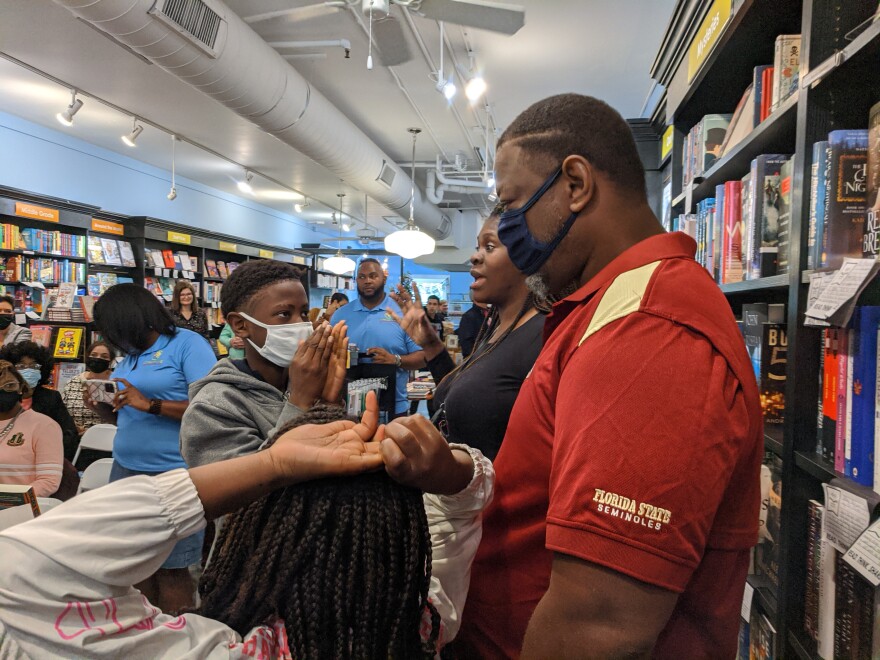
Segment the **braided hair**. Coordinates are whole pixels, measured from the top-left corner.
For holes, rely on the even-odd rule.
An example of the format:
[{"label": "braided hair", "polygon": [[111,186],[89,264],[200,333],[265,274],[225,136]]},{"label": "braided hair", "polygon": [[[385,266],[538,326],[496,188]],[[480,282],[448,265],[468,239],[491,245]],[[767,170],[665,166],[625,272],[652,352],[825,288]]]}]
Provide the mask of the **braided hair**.
[{"label": "braided hair", "polygon": [[[292,486],[276,491],[230,516],[218,538],[217,553],[198,585],[202,603],[197,613],[224,622],[242,635],[278,616],[286,623],[290,651],[296,660],[323,660],[357,658],[431,658],[435,654],[440,625],[439,615],[427,598],[431,572],[431,542],[421,492],[395,483],[382,471],[354,477],[330,478]],[[288,424],[275,437],[296,426],[345,419],[342,408],[321,404]],[[430,614],[431,630],[424,643],[419,632],[424,610]]]}]

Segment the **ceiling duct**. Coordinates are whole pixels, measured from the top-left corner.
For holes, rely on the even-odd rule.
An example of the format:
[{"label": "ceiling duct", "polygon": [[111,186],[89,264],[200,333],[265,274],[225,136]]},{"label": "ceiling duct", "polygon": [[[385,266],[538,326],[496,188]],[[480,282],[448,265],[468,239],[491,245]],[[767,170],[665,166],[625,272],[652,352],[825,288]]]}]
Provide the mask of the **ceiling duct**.
[{"label": "ceiling duct", "polygon": [[[241,116],[283,141],[401,216],[408,216],[410,197],[410,178],[349,119],[315,89],[253,30],[219,0],[54,0],[58,4],[175,76],[218,101]],[[436,238],[448,235],[450,221],[438,208],[425,200],[416,187],[414,207],[415,220],[420,228]]]}]

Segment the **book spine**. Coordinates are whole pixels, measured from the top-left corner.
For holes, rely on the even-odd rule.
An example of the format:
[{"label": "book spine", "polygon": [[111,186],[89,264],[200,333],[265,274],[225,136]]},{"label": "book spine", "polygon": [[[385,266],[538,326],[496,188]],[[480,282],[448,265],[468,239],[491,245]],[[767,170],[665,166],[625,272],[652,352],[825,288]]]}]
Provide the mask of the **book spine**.
[{"label": "book spine", "polygon": [[873,486],[874,466],[874,410],[876,387],[877,332],[880,327],[880,307],[872,306],[857,307],[854,317],[853,376],[853,386],[850,392],[852,403],[852,479],[869,488]]},{"label": "book spine", "polygon": [[835,451],[835,470],[845,473],[846,448],[846,435],[845,431],[846,423],[846,407],[847,359],[847,345],[848,336],[845,328],[837,331],[837,363],[838,369],[836,381],[836,402]]},{"label": "book spine", "polygon": [[782,67],[782,59],[783,49],[781,37],[777,37],[774,47],[774,56],[773,73],[770,109],[774,111],[779,102],[780,74]]},{"label": "book spine", "polygon": [[854,571],[844,560],[842,555],[838,553],[835,568],[836,582],[835,610],[837,619],[834,631],[834,658],[853,658],[854,644],[854,624],[856,603],[854,602],[856,590],[856,576]]},{"label": "book spine", "polygon": [[791,224],[792,180],[792,172],[793,160],[787,160],[780,169],[779,192],[779,206],[777,274],[788,273],[790,244]]},{"label": "book spine", "polygon": [[835,131],[829,134],[829,143],[831,150],[831,159],[827,208],[825,221],[828,226],[828,239],[826,243],[828,267],[839,268],[845,257],[861,257],[864,238],[866,207],[866,183],[868,131]]},{"label": "book spine", "polygon": [[818,142],[813,145],[811,165],[810,192],[810,210],[808,230],[807,268],[811,270],[816,268],[815,253],[816,248],[817,222],[817,217],[816,208],[818,196],[818,170],[820,162],[820,156],[818,152],[822,142]]},{"label": "book spine", "polygon": [[822,504],[811,499],[808,503],[808,521],[805,594],[804,611],[804,630],[815,642],[818,638],[821,544]]},{"label": "book spine", "polygon": [[715,260],[715,281],[720,284],[722,283],[723,266],[725,257],[725,242],[724,237],[725,217],[724,213],[725,203],[724,184],[716,186],[715,225],[715,235],[713,240],[716,247]]},{"label": "book spine", "polygon": [[818,373],[818,396],[816,454],[822,456],[827,459],[829,458],[825,451],[823,431],[824,415],[824,397],[825,359],[826,341],[827,333],[823,330],[819,344],[819,353],[818,358],[819,362]]},{"label": "book spine", "polygon": [[866,211],[865,230],[863,242],[863,256],[877,258],[880,253],[880,103],[876,103],[871,109],[869,115],[866,193]]},{"label": "book spine", "polygon": [[[875,376],[874,420],[874,468],[873,487],[876,492],[880,493],[880,460],[877,460],[877,453],[880,448],[880,387],[876,387],[876,383],[880,383],[880,355],[875,354],[876,365]],[[877,351],[880,352],[880,329],[878,329],[877,340]]]},{"label": "book spine", "polygon": [[725,184],[725,247],[726,257],[724,261],[724,272],[722,278],[724,284],[742,281],[742,260],[741,256],[742,244],[741,209],[741,181],[730,181]]},{"label": "book spine", "polygon": [[810,231],[812,236],[815,224],[815,239],[808,257],[813,265],[808,268],[821,268],[822,261],[825,215],[827,184],[828,154],[828,141],[821,141],[814,144],[813,153],[813,164],[815,175],[811,193],[810,220]]},{"label": "book spine", "polygon": [[844,395],[845,417],[844,440],[845,455],[844,472],[848,477],[852,477],[852,467],[853,463],[852,450],[852,397],[853,375],[853,353],[855,340],[856,338],[852,329],[844,331],[847,337],[846,366],[846,375]]}]

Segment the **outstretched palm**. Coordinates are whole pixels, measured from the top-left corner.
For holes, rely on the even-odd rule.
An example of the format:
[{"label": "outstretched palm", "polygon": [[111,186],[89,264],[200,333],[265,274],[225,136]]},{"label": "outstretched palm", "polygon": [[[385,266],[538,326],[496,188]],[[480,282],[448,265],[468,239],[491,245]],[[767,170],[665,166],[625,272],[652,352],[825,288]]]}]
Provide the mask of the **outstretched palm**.
[{"label": "outstretched palm", "polygon": [[429,322],[422,306],[417,284],[413,283],[413,297],[402,286],[398,285],[396,293],[390,293],[391,297],[399,306],[403,315],[402,317],[396,315],[392,309],[387,310],[411,339],[418,345],[423,347],[437,343],[441,341],[436,332]]},{"label": "outstretched palm", "polygon": [[378,442],[372,442],[378,426],[378,405],[375,393],[368,393],[366,401],[366,410],[361,422],[341,421],[318,425],[314,424],[297,427],[281,435],[269,449],[278,474],[297,481],[333,476],[357,474],[382,467],[383,463]]}]

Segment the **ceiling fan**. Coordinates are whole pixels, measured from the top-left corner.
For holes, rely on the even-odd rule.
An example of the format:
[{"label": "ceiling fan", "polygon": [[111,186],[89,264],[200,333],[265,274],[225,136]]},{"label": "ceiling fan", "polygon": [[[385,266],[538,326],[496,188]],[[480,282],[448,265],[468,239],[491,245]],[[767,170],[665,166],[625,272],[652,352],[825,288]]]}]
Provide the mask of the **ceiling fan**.
[{"label": "ceiling fan", "polygon": [[[379,243],[383,244],[384,236],[380,236],[378,230],[369,224],[367,207],[368,203],[368,196],[364,195],[364,208],[363,227],[356,230],[355,237],[343,237],[324,239],[322,243],[330,243],[335,242],[339,243],[356,241],[360,245],[365,247],[375,243]],[[336,216],[334,212],[333,217],[335,225],[336,223]],[[340,218],[342,212],[340,203]]]},{"label": "ceiling fan", "polygon": [[353,8],[360,4],[362,13],[369,19],[371,32],[379,50],[379,59],[384,66],[393,66],[404,63],[412,58],[402,27],[392,13],[392,5],[396,5],[400,11],[410,11],[429,19],[513,35],[524,25],[525,10],[523,6],[504,4],[490,0],[329,0],[299,7],[277,10],[244,17],[246,23],[255,23],[281,17],[305,20],[319,15],[323,12],[335,12],[342,8]]}]

